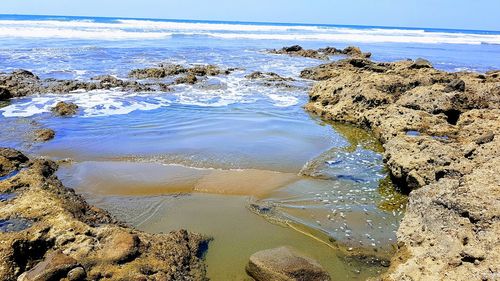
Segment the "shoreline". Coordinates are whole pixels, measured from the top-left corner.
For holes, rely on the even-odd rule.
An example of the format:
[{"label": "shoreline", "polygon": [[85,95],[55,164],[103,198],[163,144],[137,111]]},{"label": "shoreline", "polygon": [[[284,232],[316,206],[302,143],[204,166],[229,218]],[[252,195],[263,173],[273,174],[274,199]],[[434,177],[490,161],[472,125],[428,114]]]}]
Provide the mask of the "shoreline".
[{"label": "shoreline", "polygon": [[[496,236],[500,231],[498,200],[499,196],[500,168],[500,80],[498,71],[484,74],[459,72],[451,73],[435,70],[429,62],[423,60],[388,63],[376,63],[364,58],[354,57],[304,70],[302,77],[317,81],[310,92],[310,100],[305,109],[325,120],[354,124],[372,131],[384,146],[384,157],[393,180],[411,199],[398,232],[398,250],[387,272],[377,279],[383,280],[420,279],[473,279],[478,276],[493,279],[500,273],[495,261],[499,259],[500,245]],[[0,183],[3,192],[11,190],[14,180],[22,183],[19,190],[31,189],[31,183],[36,190],[41,186],[54,185],[57,195],[64,187],[50,173],[44,174],[46,169],[53,170],[53,162],[46,160],[33,160],[26,169]],[[171,84],[152,83],[144,85],[103,75],[101,82],[67,83],[63,81],[47,81],[56,84],[47,88],[62,92],[78,88],[90,89],[111,88],[117,85],[132,91],[167,89]],[[138,71],[138,78],[163,77],[180,74],[192,79],[190,68],[180,70],[175,66],[161,66]],[[34,74],[19,72],[7,78],[17,82],[27,80],[27,84],[20,83],[24,88],[14,89],[27,94],[39,91],[45,85]],[[202,262],[190,249],[191,242],[187,242],[187,251],[181,252],[181,260],[187,255],[197,272],[188,273],[180,269],[172,274],[204,276]],[[181,235],[201,247],[207,241],[200,236],[182,231]],[[132,236],[155,244],[157,235],[131,231]],[[212,72],[223,75],[226,71],[207,66],[200,71],[202,79]],[[111,228],[125,230],[113,222],[106,222]],[[79,210],[86,216],[85,212],[94,208],[86,205]],[[82,198],[68,190],[69,198],[77,197],[85,204]],[[196,83],[196,79],[180,80],[180,83]],[[31,182],[30,177],[37,178],[38,182]],[[8,96],[18,96],[7,90]],[[147,261],[149,255],[139,257]],[[103,211],[104,218],[112,219]],[[117,269],[118,276],[125,273]]]}]

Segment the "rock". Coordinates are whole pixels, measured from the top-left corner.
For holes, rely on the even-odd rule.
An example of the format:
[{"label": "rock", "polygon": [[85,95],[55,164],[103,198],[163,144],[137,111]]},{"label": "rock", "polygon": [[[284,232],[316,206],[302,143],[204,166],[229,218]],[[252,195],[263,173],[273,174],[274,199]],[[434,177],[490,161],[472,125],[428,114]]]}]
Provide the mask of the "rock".
[{"label": "rock", "polygon": [[[371,130],[384,146],[384,160],[394,182],[399,189],[409,194],[409,202],[397,234],[398,248],[387,272],[375,280],[472,280],[480,276],[492,278],[491,272],[498,272],[497,262],[500,258],[500,246],[497,242],[500,231],[498,199],[500,195],[500,139],[495,137],[500,131],[500,76],[461,72],[449,73],[435,69],[425,60],[378,63],[356,57],[307,69],[300,73],[302,77],[320,81],[313,86],[306,109],[325,120],[354,124]],[[418,131],[419,135],[409,136],[410,131]]]},{"label": "rock", "polygon": [[455,79],[453,80],[447,84],[444,90],[444,91],[448,93],[453,91],[464,92],[465,90],[465,83],[463,80],[459,79]]},{"label": "rock", "polygon": [[478,138],[476,139],[475,143],[479,145],[485,144],[490,142],[494,140],[495,135],[494,133],[490,131],[485,133]]},{"label": "rock", "polygon": [[102,259],[114,263],[121,263],[129,260],[135,257],[138,251],[139,240],[137,236],[123,231],[119,231],[111,235],[105,239],[103,248],[100,255]]},{"label": "rock", "polygon": [[16,150],[7,148],[0,148],[0,177],[1,177],[5,176],[13,172],[18,169],[21,164],[26,163],[27,163],[29,159],[23,154],[20,152]]},{"label": "rock", "polygon": [[286,52],[298,52],[304,49],[299,45],[295,45],[288,47],[284,47],[282,50]]},{"label": "rock", "polygon": [[39,129],[34,132],[34,137],[35,141],[42,142],[44,142],[53,139],[55,136],[55,132],[51,129]]},{"label": "rock", "polygon": [[76,260],[66,255],[59,251],[57,251],[48,255],[43,261],[39,263],[25,274],[17,280],[22,281],[45,281],[58,280],[66,276],[66,274],[72,269],[79,265]]},{"label": "rock", "polygon": [[69,281],[78,281],[85,280],[86,274],[85,269],[82,267],[76,267],[68,272],[67,277]]},{"label": "rock", "polygon": [[256,71],[249,74],[244,77],[251,80],[255,80],[258,79],[267,81],[271,82],[280,81],[293,81],[293,78],[288,78],[282,77],[279,75],[275,73],[271,72],[265,72],[265,73],[258,71]]},{"label": "rock", "polygon": [[77,113],[78,107],[77,105],[73,103],[69,103],[61,101],[62,102],[58,102],[55,107],[54,106],[51,110],[55,115],[60,116],[69,116],[74,115]]},{"label": "rock", "polygon": [[246,269],[248,274],[257,281],[266,281],[270,280],[279,281],[290,281],[294,280],[309,281],[326,281],[331,279],[327,272],[315,261],[307,257],[301,256],[288,247],[281,247],[273,249],[265,250],[256,253],[251,256]]},{"label": "rock", "polygon": [[175,84],[194,84],[198,81],[197,77],[193,74],[192,73],[188,73],[186,76],[180,77],[175,80]]},{"label": "rock", "polygon": [[411,68],[417,69],[426,68],[431,68],[433,67],[431,63],[427,60],[421,58],[417,58],[414,62],[410,67]]}]

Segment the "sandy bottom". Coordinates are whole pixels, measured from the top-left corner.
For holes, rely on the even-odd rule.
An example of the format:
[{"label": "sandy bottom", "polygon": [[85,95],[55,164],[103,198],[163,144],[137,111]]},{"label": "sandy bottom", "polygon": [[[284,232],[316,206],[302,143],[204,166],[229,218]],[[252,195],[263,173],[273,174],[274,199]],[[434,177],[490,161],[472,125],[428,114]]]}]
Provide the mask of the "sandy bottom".
[{"label": "sandy bottom", "polygon": [[260,250],[286,245],[292,246],[299,251],[319,261],[336,280],[363,280],[383,269],[379,267],[370,267],[365,264],[349,264],[339,258],[338,253],[328,245],[315,240],[290,228],[274,224],[251,212],[245,207],[250,199],[246,196],[233,196],[210,194],[194,194],[190,195],[154,196],[111,196],[88,199],[93,203],[108,210],[112,213],[144,231],[158,233],[163,233],[182,228],[208,235],[214,238],[209,247],[206,258],[208,269],[208,277],[212,280],[251,280],[246,274],[244,269],[250,255]]},{"label": "sandy bottom", "polygon": [[214,169],[205,169],[186,167],[178,165],[166,165],[151,163],[117,162],[84,162],[62,168],[60,174],[67,179],[68,186],[86,186],[84,192],[106,195],[157,195],[177,193],[190,193],[194,192],[201,193],[236,195],[250,195],[259,197],[300,179],[296,174],[253,169],[224,170]]}]

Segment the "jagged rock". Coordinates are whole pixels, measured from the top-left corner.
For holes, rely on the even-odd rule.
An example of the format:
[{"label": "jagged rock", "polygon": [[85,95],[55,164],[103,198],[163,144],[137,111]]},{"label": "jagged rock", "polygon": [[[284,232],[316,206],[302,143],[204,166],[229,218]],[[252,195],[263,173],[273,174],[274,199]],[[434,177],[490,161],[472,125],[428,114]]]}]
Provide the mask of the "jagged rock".
[{"label": "jagged rock", "polygon": [[82,267],[76,267],[68,272],[67,277],[69,281],[80,281],[85,280],[86,274],[85,269]]},{"label": "jagged rock", "polygon": [[44,142],[53,139],[55,136],[55,132],[51,129],[39,129],[34,132],[34,137],[35,141],[42,142]]},{"label": "jagged rock", "polygon": [[345,55],[354,57],[358,57],[367,58],[371,57],[371,53],[364,53],[357,47],[353,46],[349,46],[342,50],[332,47],[321,48],[317,50],[305,49],[298,45],[288,47],[284,47],[278,50],[274,49],[269,51],[270,53],[277,54],[284,54],[294,56],[298,56],[316,59],[325,60],[329,60],[329,56],[336,55]]},{"label": "jagged rock", "polygon": [[[384,159],[393,179],[400,189],[409,193],[409,202],[405,216],[398,231],[398,250],[387,272],[377,280],[472,280],[480,276],[490,280],[500,269],[497,265],[499,258],[500,246],[497,242],[500,229],[498,199],[500,195],[499,177],[500,173],[500,139],[495,137],[500,131],[500,77],[494,74],[450,73],[434,69],[428,61],[422,60],[387,63],[376,63],[360,58],[351,58],[302,71],[303,77],[320,81],[310,91],[310,101],[305,108],[326,120],[346,122],[370,129],[384,145]],[[408,136],[408,131],[418,131],[418,135]],[[382,67],[385,71],[374,71],[373,66]]]},{"label": "jagged rock", "polygon": [[6,100],[11,98],[12,96],[10,92],[7,88],[1,87],[0,88],[0,100]]},{"label": "jagged rock", "polygon": [[273,249],[265,250],[256,253],[251,256],[246,269],[249,275],[257,281],[266,281],[270,280],[281,281],[329,281],[331,279],[327,272],[314,260],[298,254],[289,247],[282,247]]},{"label": "jagged rock", "polygon": [[69,103],[61,101],[62,102],[58,102],[55,107],[54,106],[51,110],[55,115],[60,116],[69,116],[74,115],[77,113],[78,107],[77,105],[73,103]]},{"label": "jagged rock", "polygon": [[451,92],[455,91],[464,92],[465,90],[465,83],[463,80],[459,79],[454,79],[449,83],[447,84],[445,89],[443,90],[446,92]]}]

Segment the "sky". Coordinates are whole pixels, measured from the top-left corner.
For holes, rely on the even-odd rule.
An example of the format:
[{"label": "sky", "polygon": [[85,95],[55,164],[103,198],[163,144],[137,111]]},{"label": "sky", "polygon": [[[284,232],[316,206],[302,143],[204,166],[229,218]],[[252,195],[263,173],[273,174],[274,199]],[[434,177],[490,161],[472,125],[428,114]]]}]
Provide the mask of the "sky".
[{"label": "sky", "polygon": [[302,23],[385,26],[491,30],[500,31],[500,0],[340,0],[247,0],[243,1],[233,0],[0,0],[0,14],[59,15],[119,17],[208,20],[270,22]]}]

